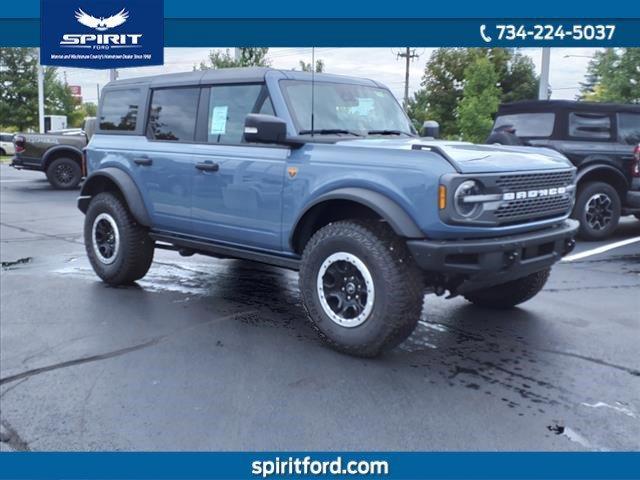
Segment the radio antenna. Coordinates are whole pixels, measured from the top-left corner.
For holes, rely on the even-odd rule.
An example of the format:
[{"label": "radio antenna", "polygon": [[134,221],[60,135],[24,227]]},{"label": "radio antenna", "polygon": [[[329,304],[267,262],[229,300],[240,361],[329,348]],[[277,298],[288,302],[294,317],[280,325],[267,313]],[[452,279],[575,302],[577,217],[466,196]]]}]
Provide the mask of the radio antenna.
[{"label": "radio antenna", "polygon": [[314,126],[314,114],[315,92],[315,47],[312,47],[312,51],[311,74],[311,135],[313,138],[315,129]]}]

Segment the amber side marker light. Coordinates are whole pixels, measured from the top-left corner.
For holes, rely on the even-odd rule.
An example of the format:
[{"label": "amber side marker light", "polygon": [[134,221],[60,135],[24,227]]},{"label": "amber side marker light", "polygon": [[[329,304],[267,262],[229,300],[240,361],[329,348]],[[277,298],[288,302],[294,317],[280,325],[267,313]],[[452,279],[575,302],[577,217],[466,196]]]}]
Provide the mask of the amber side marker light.
[{"label": "amber side marker light", "polygon": [[438,205],[441,210],[446,208],[446,188],[443,184],[439,186],[438,201]]}]

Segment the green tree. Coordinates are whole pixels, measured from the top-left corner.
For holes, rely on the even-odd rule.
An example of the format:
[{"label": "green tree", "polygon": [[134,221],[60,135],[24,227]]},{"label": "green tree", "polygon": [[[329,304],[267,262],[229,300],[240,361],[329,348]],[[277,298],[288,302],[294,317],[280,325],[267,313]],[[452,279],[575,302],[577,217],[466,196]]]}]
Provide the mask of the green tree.
[{"label": "green tree", "polygon": [[493,66],[498,78],[498,86],[500,90],[500,101],[506,102],[529,99],[535,99],[537,95],[538,82],[532,60],[512,49],[498,48],[441,48],[434,51],[426,65],[420,89],[415,92],[408,105],[408,113],[418,129],[426,119],[439,121],[443,137],[455,137],[459,134],[456,114],[457,108],[463,96],[463,82],[465,75],[465,70],[479,58],[487,58]]},{"label": "green tree", "polygon": [[[38,52],[36,48],[0,48],[0,126],[20,131],[38,127],[38,91],[37,86]],[[45,114],[56,114],[72,116],[77,105],[69,89],[58,77],[58,73],[56,67],[44,67],[44,74]]]},{"label": "green tree", "polygon": [[199,70],[257,66],[270,66],[270,61],[267,57],[268,47],[258,47],[254,48],[240,48],[240,56],[237,60],[228,48],[223,52],[216,50],[210,51],[209,58],[205,61],[200,63],[199,67],[194,67],[194,70],[199,69]]},{"label": "green tree", "polygon": [[578,98],[588,101],[634,103],[640,103],[640,48],[610,48],[601,51],[597,51],[589,64],[585,78],[585,82],[581,83],[581,91]]},{"label": "green tree", "polygon": [[493,116],[497,110],[500,100],[501,91],[498,85],[498,76],[494,64],[487,58],[480,57],[465,69],[463,92],[463,97],[458,106],[457,111],[459,130],[463,140],[474,142],[483,142],[491,130],[493,122]]},{"label": "green tree", "polygon": [[77,106],[68,120],[68,125],[71,127],[82,127],[84,121],[86,117],[95,117],[97,113],[97,105],[92,102],[86,102]]},{"label": "green tree", "polygon": [[[311,62],[307,63],[300,59],[299,63],[301,70],[306,72],[310,72],[312,71]],[[324,61],[321,59],[317,59],[316,62],[315,72],[320,73],[324,71],[325,65]]]}]

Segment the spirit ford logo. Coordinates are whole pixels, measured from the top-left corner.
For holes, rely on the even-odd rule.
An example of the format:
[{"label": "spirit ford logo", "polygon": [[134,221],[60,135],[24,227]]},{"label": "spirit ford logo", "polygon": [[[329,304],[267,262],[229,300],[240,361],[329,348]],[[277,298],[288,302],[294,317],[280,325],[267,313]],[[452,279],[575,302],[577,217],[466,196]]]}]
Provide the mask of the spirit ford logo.
[{"label": "spirit ford logo", "polygon": [[[113,45],[118,46],[139,46],[139,41],[143,34],[99,34],[63,34],[60,45],[73,46],[92,46],[86,44],[93,44],[105,46],[109,46]],[[102,32],[121,25],[125,23],[129,17],[129,13],[124,8],[115,14],[108,17],[95,17],[83,11],[82,9],[78,9],[75,13],[76,20],[81,24],[97,31]]]},{"label": "spirit ford logo", "polygon": [[60,45],[84,45],[94,42],[99,45],[138,45],[142,34],[64,34]]},{"label": "spirit ford logo", "polygon": [[567,191],[567,187],[559,187],[555,188],[543,189],[524,191],[513,192],[503,193],[503,200],[508,201],[513,200],[533,198],[542,197],[552,196],[565,194]]}]

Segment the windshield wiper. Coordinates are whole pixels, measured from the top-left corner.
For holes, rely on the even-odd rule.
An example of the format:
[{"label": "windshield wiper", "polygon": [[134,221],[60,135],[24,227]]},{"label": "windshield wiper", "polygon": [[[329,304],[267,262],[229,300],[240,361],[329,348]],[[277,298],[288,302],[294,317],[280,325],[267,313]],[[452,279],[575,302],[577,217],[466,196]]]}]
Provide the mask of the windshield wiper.
[{"label": "windshield wiper", "polygon": [[367,131],[368,135],[401,135],[414,136],[413,134],[399,130],[383,129],[381,130],[373,130]]},{"label": "windshield wiper", "polygon": [[357,136],[362,136],[361,134],[349,130],[341,129],[316,129],[314,130],[303,130],[299,131],[299,135],[312,134],[326,135],[337,134],[347,134]]}]

